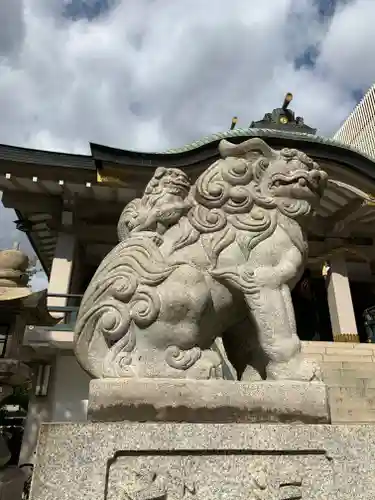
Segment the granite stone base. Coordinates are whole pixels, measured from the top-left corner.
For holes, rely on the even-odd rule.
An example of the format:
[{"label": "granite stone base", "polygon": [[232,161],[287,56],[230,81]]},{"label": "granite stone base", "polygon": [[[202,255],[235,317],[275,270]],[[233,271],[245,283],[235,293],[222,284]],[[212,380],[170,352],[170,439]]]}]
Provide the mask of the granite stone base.
[{"label": "granite stone base", "polygon": [[43,424],[40,435],[31,493],[31,500],[206,500],[375,500],[375,435],[373,426],[358,426],[263,424],[221,424],[123,423]]},{"label": "granite stone base", "polygon": [[235,422],[275,422],[326,423],[330,422],[326,385],[318,382],[311,383],[284,381],[280,382],[270,382],[264,381],[251,383],[223,380],[181,380],[161,379],[97,379],[90,382],[88,414],[90,420],[105,422],[122,420],[144,422],[149,421],[200,422],[224,423]]}]

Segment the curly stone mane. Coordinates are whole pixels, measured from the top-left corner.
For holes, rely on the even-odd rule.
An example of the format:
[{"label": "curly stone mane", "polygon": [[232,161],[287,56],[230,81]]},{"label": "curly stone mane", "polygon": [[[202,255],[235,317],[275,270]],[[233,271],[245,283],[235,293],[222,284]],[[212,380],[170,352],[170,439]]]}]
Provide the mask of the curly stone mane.
[{"label": "curly stone mane", "polygon": [[[202,235],[202,242],[210,258],[212,265],[215,266],[220,253],[236,239],[243,251],[248,255],[252,248],[272,234],[276,227],[276,218],[272,209],[277,207],[276,203],[273,199],[262,194],[260,188],[260,181],[270,162],[277,154],[262,142],[253,139],[247,143],[248,149],[246,158],[236,158],[238,151],[233,151],[236,147],[225,141],[221,141],[219,148],[223,158],[219,159],[200,176],[190,194],[192,206],[187,215],[188,221],[196,231],[196,240]],[[210,233],[209,245],[205,243],[204,235]],[[246,232],[246,239],[242,233]],[[211,233],[218,233],[215,237]],[[193,242],[193,237],[189,242]]]},{"label": "curly stone mane", "polygon": [[[122,213],[118,225],[119,243],[104,259],[98,268],[82,300],[75,331],[75,351],[84,369],[95,376],[128,376],[132,369],[132,353],[136,345],[136,331],[150,326],[159,316],[161,305],[157,288],[184,264],[193,265],[186,256],[179,258],[178,252],[199,241],[209,259],[203,265],[206,272],[215,278],[226,278],[228,273],[217,264],[221,253],[235,241],[246,259],[254,247],[272,235],[277,227],[279,211],[292,218],[309,210],[309,204],[303,200],[280,201],[264,187],[267,170],[273,166],[276,173],[280,170],[287,181],[292,174],[284,168],[287,163],[296,159],[296,170],[302,162],[309,169],[315,168],[314,162],[305,155],[294,150],[284,149],[280,152],[274,151],[259,139],[251,139],[237,146],[221,140],[219,148],[222,157],[204,172],[192,187],[185,173],[178,169],[158,168],[145,191],[144,196],[129,203]],[[167,350],[167,363],[171,366],[194,363],[196,352],[190,351],[182,355],[180,350],[171,345],[171,350]],[[246,291],[246,284],[231,272],[230,279],[240,282],[241,287]],[[169,249],[163,246],[164,234],[168,235]],[[95,356],[85,356],[87,350],[96,352]]]}]

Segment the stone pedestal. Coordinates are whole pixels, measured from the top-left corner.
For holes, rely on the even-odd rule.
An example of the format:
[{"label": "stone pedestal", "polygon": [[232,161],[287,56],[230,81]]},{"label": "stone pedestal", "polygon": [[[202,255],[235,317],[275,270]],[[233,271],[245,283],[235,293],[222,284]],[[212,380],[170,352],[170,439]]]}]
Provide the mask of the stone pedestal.
[{"label": "stone pedestal", "polygon": [[233,422],[239,423],[260,422],[272,422],[329,423],[330,418],[325,384],[317,382],[310,383],[286,381],[280,382],[269,382],[265,381],[248,383],[223,380],[209,380],[203,381],[184,379],[95,379],[91,381],[88,408],[88,416],[93,421],[121,421],[206,422],[220,423]]},{"label": "stone pedestal", "polygon": [[128,500],[184,499],[225,500],[250,500],[254,499],[275,500],[373,500],[375,496],[375,438],[372,426],[352,426],[265,424],[220,424],[122,423],[43,424],[40,436],[31,494],[31,500]]},{"label": "stone pedestal", "polygon": [[305,422],[329,421],[325,387],[322,383],[273,382],[243,383],[219,380],[203,381],[181,380],[134,380],[109,379],[91,381],[89,408],[90,416],[101,421],[78,424],[42,424],[31,491],[31,500],[71,499],[80,500],[243,500],[350,500],[373,500],[375,496],[375,438],[372,426],[337,426]]}]

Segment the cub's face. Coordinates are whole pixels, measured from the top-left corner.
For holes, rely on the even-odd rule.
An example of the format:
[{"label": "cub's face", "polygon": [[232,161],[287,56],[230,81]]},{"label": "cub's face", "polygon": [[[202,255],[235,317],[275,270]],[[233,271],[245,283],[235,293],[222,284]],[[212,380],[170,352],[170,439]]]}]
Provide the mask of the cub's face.
[{"label": "cub's face", "polygon": [[178,169],[161,167],[156,170],[152,179],[145,190],[146,195],[158,194],[163,193],[170,194],[184,198],[187,196],[190,188],[190,184],[188,176],[182,171]]}]

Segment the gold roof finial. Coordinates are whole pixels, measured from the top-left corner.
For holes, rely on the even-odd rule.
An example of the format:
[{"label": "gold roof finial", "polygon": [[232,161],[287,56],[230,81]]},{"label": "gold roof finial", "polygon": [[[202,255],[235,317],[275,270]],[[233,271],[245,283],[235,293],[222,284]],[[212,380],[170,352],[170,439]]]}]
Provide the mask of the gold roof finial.
[{"label": "gold roof finial", "polygon": [[237,115],[236,117],[235,115],[232,119],[230,130],[233,130],[235,127],[237,123],[238,119]]}]

